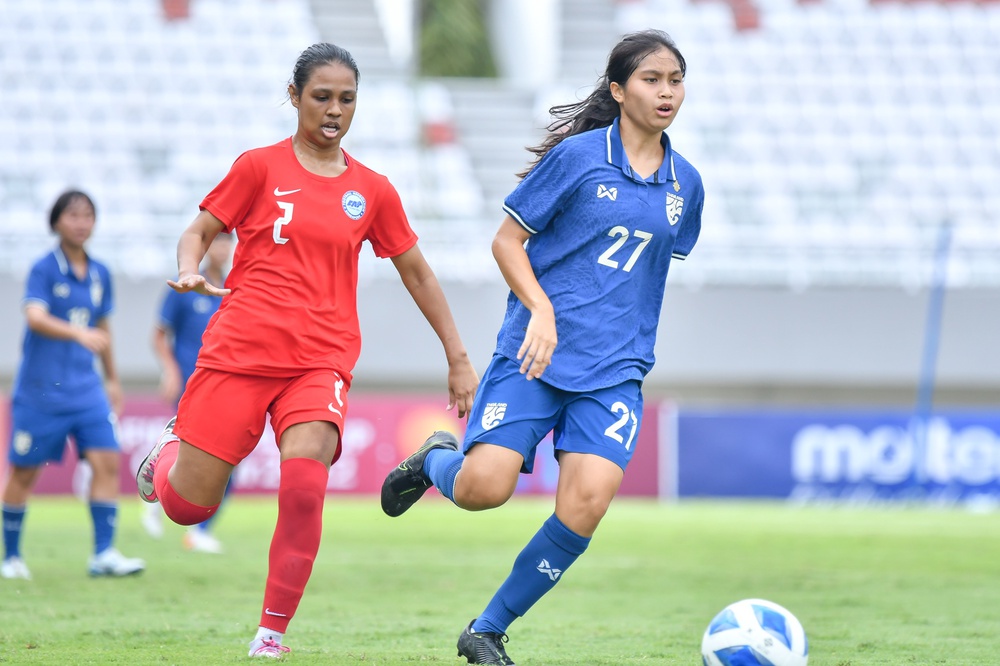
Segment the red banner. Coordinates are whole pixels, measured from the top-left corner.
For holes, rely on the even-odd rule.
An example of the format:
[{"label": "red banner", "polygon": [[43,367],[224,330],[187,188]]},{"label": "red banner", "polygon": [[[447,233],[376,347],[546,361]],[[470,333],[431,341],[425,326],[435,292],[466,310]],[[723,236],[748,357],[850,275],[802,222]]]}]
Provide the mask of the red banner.
[{"label": "red banner", "polygon": [[[329,493],[356,494],[378,494],[385,475],[401,460],[419,447],[430,433],[439,429],[451,430],[461,441],[465,427],[455,414],[446,410],[447,398],[385,394],[352,394],[343,439],[343,453],[331,470],[328,486]],[[128,396],[118,428],[123,452],[121,476],[123,494],[135,493],[134,472],[160,434],[164,425],[172,415],[171,408],[156,396]],[[658,493],[658,410],[651,404],[644,414],[643,427],[638,436],[635,453],[619,494],[656,497]],[[268,427],[258,446],[235,470],[234,487],[237,492],[252,493],[276,492],[279,478],[279,457],[272,430]],[[38,493],[81,493],[87,479],[76,466],[76,450],[68,446],[63,462],[47,466],[35,488]],[[559,469],[552,454],[551,436],[538,448],[533,475],[522,475],[517,488],[518,494],[546,494],[555,492]],[[0,447],[4,452],[0,465],[0,472],[6,463],[6,447],[9,443],[9,403],[5,400],[0,413]]]}]

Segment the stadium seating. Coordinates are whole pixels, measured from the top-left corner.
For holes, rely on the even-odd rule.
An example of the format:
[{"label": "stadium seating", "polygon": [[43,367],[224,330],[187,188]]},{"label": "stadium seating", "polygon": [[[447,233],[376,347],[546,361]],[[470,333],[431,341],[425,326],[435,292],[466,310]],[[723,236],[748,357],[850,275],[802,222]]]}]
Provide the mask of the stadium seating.
[{"label": "stadium seating", "polygon": [[930,278],[932,261],[943,224],[951,228],[952,283],[995,287],[1000,263],[1000,197],[1000,137],[1000,4],[953,1],[942,3],[863,2],[856,0],[754,0],[760,25],[747,27],[730,3],[703,0],[681,7],[667,0],[621,3],[621,30],[651,26],[665,29],[677,40],[688,62],[687,99],[675,135],[677,145],[700,169],[706,182],[705,242],[699,249],[712,256],[707,268],[701,256],[681,273],[681,279],[710,280],[716,268],[771,256],[769,271],[742,271],[752,281],[791,284],[923,284]]},{"label": "stadium seating", "polygon": [[[838,285],[919,285],[927,282],[942,224],[950,227],[952,281],[959,285],[1000,285],[1000,39],[1000,2],[907,2],[848,0],[592,0],[611,42],[619,32],[650,26],[664,28],[676,39],[688,59],[687,102],[673,135],[675,146],[702,171],[708,194],[699,256],[674,277],[689,284]],[[47,243],[45,212],[58,191],[73,184],[93,192],[99,207],[99,227],[92,249],[126,274],[170,274],[175,237],[194,215],[199,199],[219,180],[240,151],[291,135],[295,120],[284,89],[302,46],[321,39],[308,0],[191,0],[166,10],[162,1],[0,0],[0,271],[21,274]],[[479,167],[497,143],[467,141],[456,108],[488,96],[481,84],[463,89],[391,74],[388,55],[369,78],[362,65],[362,107],[344,147],[394,182],[428,252],[447,279],[497,279],[487,245],[498,220],[495,178]],[[571,44],[573,58],[563,58],[562,82],[516,99],[526,117],[541,117],[550,104],[578,99],[583,72],[600,67],[608,45],[591,37]],[[508,98],[499,81],[493,99]]]},{"label": "stadium seating", "polygon": [[[166,275],[173,271],[173,249],[179,231],[195,216],[198,203],[244,149],[277,141],[295,131],[295,115],[286,98],[286,85],[300,49],[319,40],[307,0],[198,0],[188,3],[188,16],[170,20],[159,0],[129,2],[56,0],[36,3],[0,0],[0,169],[0,208],[4,221],[0,231],[0,270],[20,275],[49,242],[45,214],[56,194],[69,186],[81,187],[94,195],[99,209],[99,226],[91,245],[96,255],[107,258],[117,270],[134,275]],[[418,97],[429,98],[419,87],[395,79],[368,80],[363,72],[362,105],[344,147],[370,166],[390,176],[413,218],[453,217],[455,208],[441,205],[448,200],[478,214],[479,192],[460,146],[453,141],[421,149],[423,119],[414,110],[427,107],[439,123],[449,123],[447,99],[434,104],[418,104]],[[430,98],[447,93],[433,86]]]}]

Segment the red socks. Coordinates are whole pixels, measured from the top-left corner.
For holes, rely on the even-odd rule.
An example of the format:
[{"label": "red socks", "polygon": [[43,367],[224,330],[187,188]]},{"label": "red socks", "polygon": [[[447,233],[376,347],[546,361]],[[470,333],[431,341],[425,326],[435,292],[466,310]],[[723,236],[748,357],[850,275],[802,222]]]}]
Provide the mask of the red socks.
[{"label": "red socks", "polygon": [[309,578],[320,544],[322,528],[322,514],[329,472],[322,462],[306,458],[291,458],[281,463],[278,496],[278,516],[269,554],[269,571],[265,591],[260,626],[279,632],[284,633],[300,601]]},{"label": "red socks", "polygon": [[175,523],[182,525],[193,525],[201,523],[215,513],[219,505],[208,507],[200,506],[187,501],[176,492],[168,480],[168,474],[177,458],[179,446],[179,440],[166,443],[162,448],[155,466],[153,482],[157,498],[161,505],[165,514]]}]

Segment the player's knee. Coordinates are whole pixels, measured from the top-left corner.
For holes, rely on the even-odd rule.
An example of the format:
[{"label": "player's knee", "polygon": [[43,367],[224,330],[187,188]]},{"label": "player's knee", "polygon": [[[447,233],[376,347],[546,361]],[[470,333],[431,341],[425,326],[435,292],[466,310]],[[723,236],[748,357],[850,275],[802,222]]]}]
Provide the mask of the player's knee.
[{"label": "player's knee", "polygon": [[506,481],[487,477],[468,475],[463,477],[465,470],[463,470],[456,479],[455,492],[455,501],[457,505],[466,510],[475,511],[497,508],[510,499],[517,483],[511,484]]},{"label": "player's knee", "polygon": [[592,535],[607,512],[611,499],[598,493],[581,493],[573,496],[571,501],[557,501],[557,505],[567,527],[576,533],[587,536]]}]

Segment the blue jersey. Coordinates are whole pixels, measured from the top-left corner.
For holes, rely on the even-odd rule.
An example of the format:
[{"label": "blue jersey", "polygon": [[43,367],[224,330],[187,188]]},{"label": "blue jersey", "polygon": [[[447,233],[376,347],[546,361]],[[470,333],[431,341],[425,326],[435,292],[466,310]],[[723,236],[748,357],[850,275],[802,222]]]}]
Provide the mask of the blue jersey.
[{"label": "blue jersey", "polygon": [[202,336],[210,320],[219,308],[222,301],[222,297],[199,294],[195,292],[179,293],[171,289],[165,294],[160,313],[160,328],[171,331],[173,338],[173,352],[180,369],[182,380],[182,389],[194,371],[197,357],[202,345]]},{"label": "blue jersey", "polygon": [[[504,210],[531,234],[525,248],[537,279],[554,306],[558,344],[542,380],[558,388],[573,391],[592,391],[635,379],[642,380],[654,364],[654,346],[670,257],[683,259],[690,252],[699,236],[704,193],[700,175],[688,161],[672,150],[667,135],[663,133],[664,159],[659,169],[645,180],[634,172],[627,160],[617,118],[611,126],[567,137],[548,152],[504,201]],[[498,339],[497,352],[513,360],[523,342],[530,315],[512,291]]]},{"label": "blue jersey", "polygon": [[[13,391],[14,402],[52,413],[75,411],[107,402],[102,379],[95,366],[95,354],[76,342],[43,336],[27,328],[24,336],[22,358]],[[58,247],[33,265],[28,277],[23,305],[41,306],[52,315],[79,327],[92,327],[110,314],[113,308],[113,295],[110,273],[104,265],[88,257],[88,271],[82,280],[75,275],[61,249]]]}]

